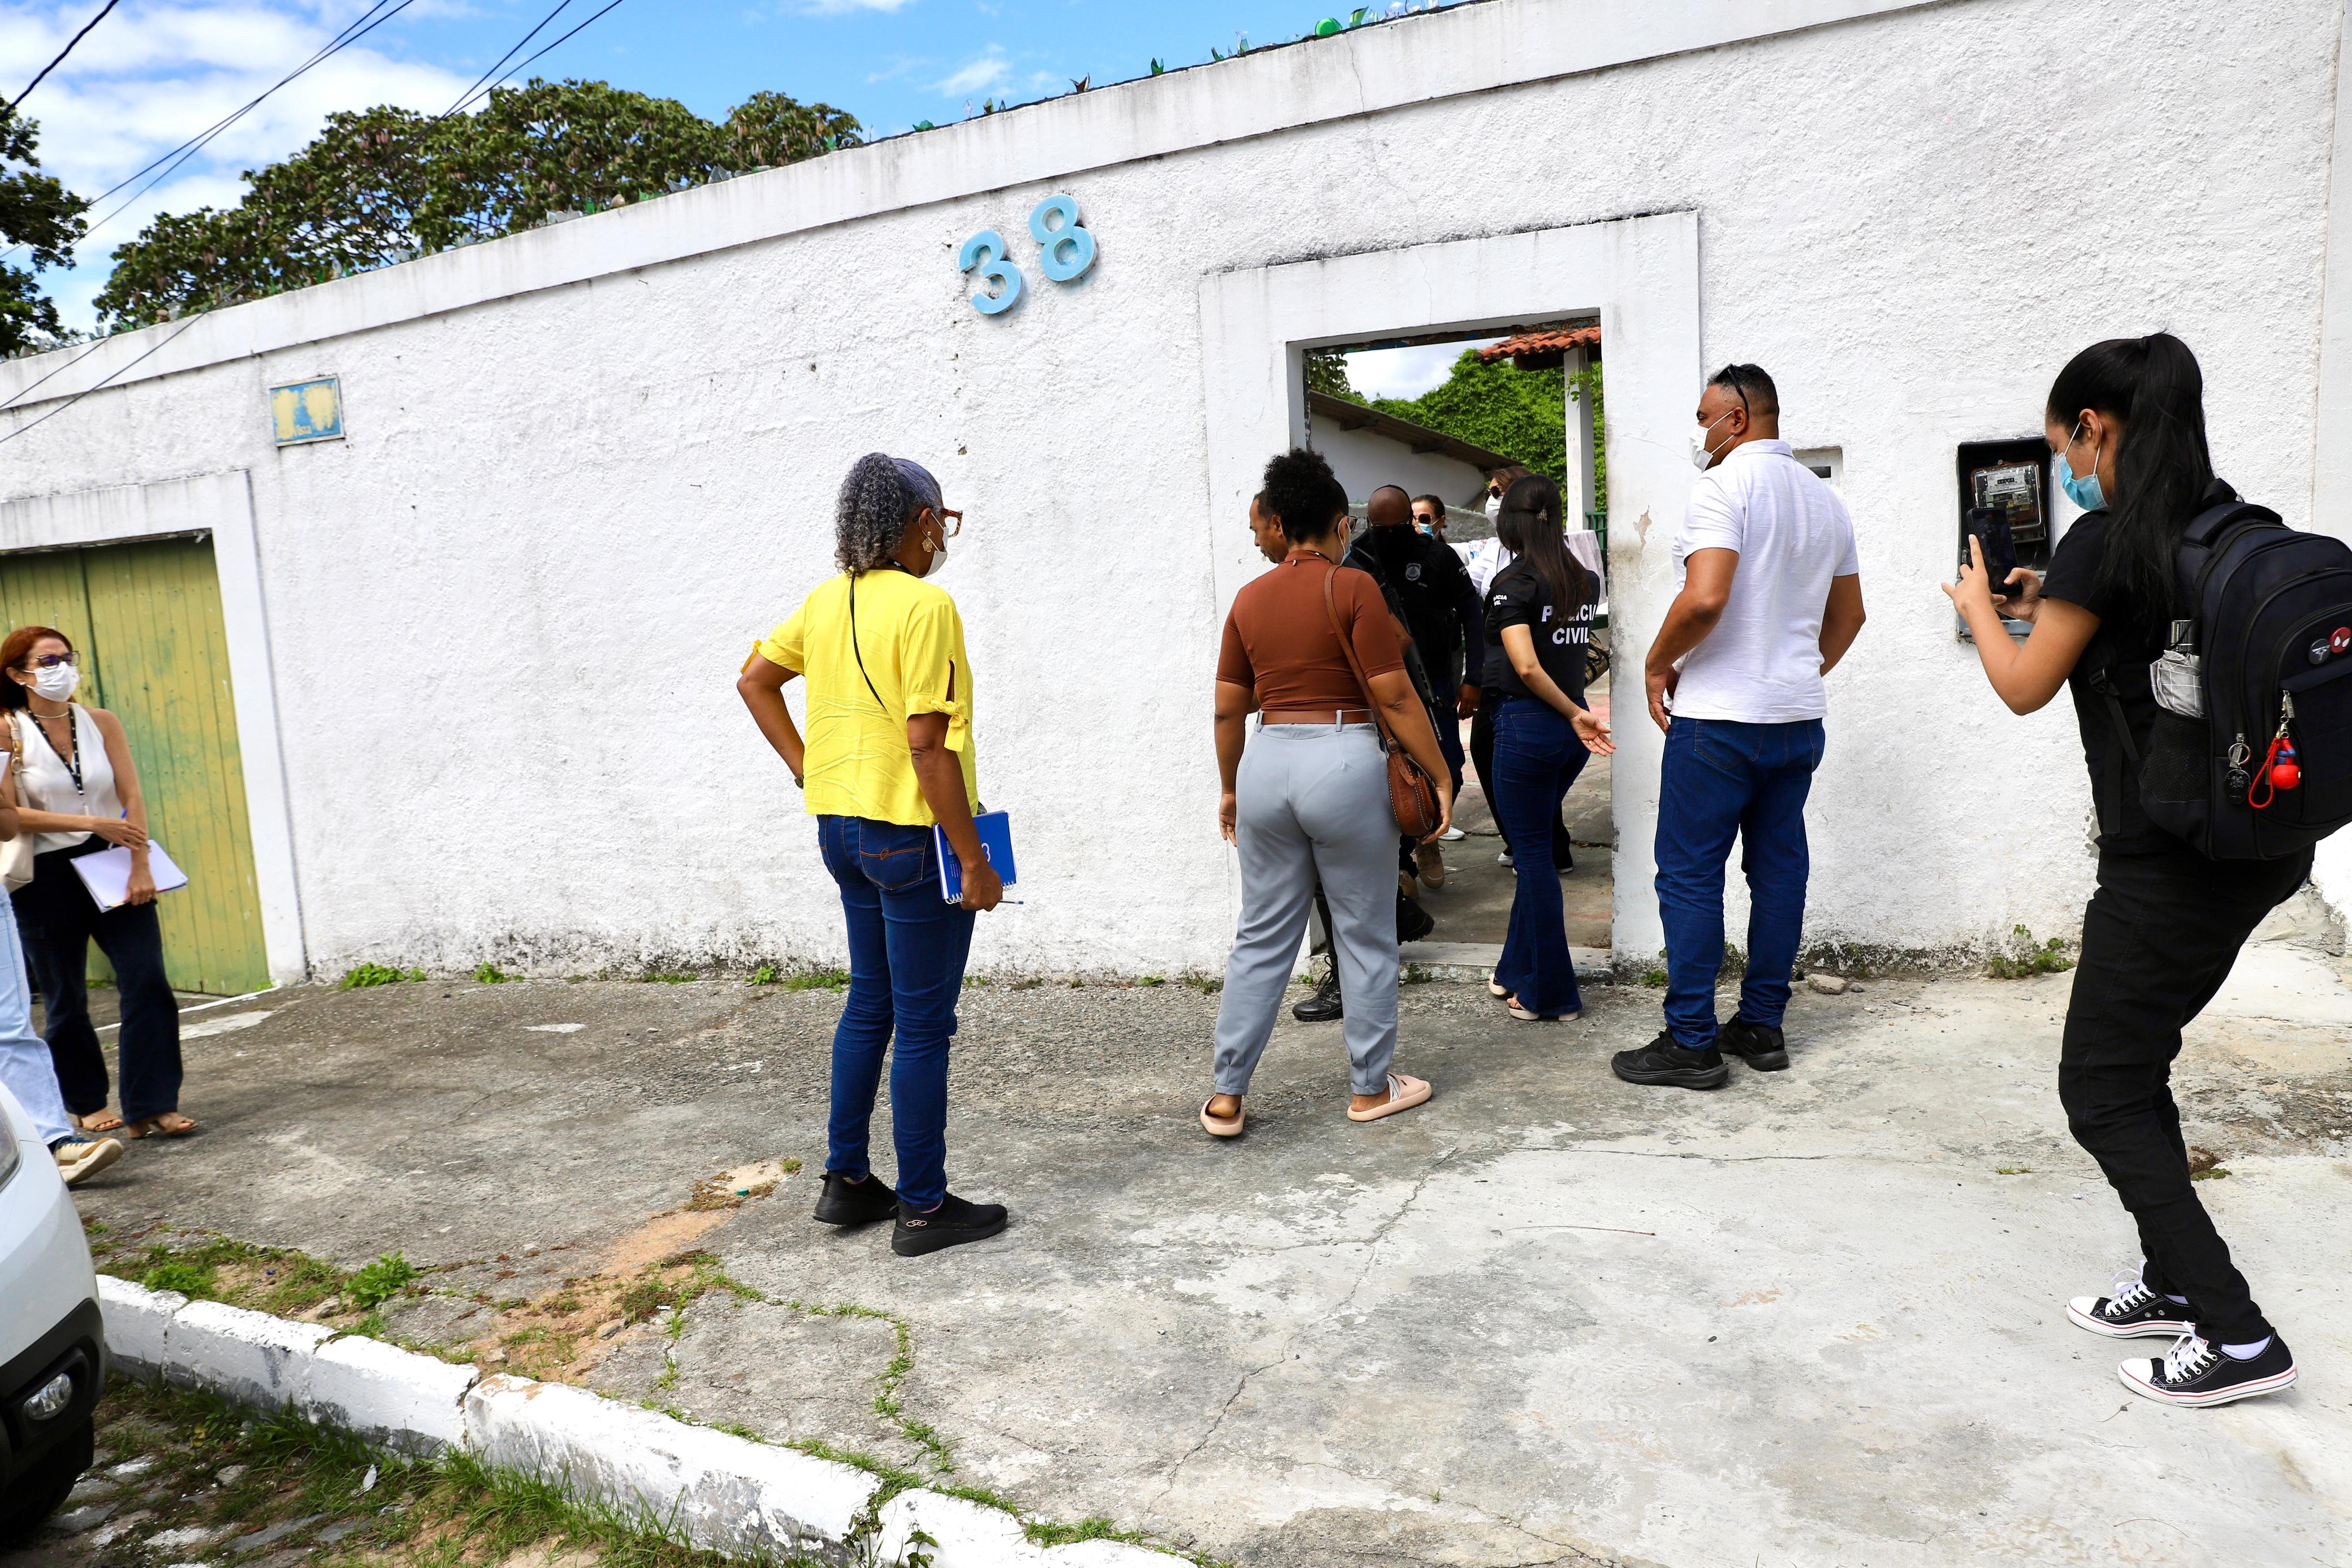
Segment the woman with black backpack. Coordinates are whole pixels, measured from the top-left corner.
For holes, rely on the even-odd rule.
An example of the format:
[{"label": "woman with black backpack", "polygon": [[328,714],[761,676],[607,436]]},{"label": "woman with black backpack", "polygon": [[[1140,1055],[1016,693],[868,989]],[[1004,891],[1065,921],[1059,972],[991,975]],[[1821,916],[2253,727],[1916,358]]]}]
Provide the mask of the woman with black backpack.
[{"label": "woman with black backpack", "polygon": [[[2178,586],[2177,559],[2192,520],[2236,499],[2210,467],[2198,361],[2179,340],[2161,334],[2099,342],[2072,359],[2055,380],[2044,413],[2059,485],[2085,510],[2061,539],[2044,580],[2020,568],[1998,589],[1987,580],[1980,543],[1949,593],[1969,625],[1988,679],[2014,713],[2032,714],[2070,686],[2099,812],[2097,886],[2085,912],[2079,963],[2063,1034],[2058,1088],[2073,1134],[2103,1170],[2137,1224],[2144,1264],[2104,1296],[2075,1298],[2066,1314],[2079,1327],[2108,1338],[2174,1337],[2165,1357],[2124,1361],[2120,1377],[2134,1392],[2174,1406],[2214,1406],[2284,1389],[2297,1376],[2290,1349],[2262,1312],[2195,1191],[2168,1077],[2186,1025],[2214,997],[2254,926],[2308,878],[2313,858],[2308,845],[2272,859],[2212,859],[2149,817],[2142,773],[2163,717],[2150,665],[2169,659],[2175,622],[2199,614]],[[2002,613],[2033,625],[2021,645],[2003,631]],[[2203,746],[2202,718],[2174,731]],[[2187,702],[2167,692],[2174,715]]]}]

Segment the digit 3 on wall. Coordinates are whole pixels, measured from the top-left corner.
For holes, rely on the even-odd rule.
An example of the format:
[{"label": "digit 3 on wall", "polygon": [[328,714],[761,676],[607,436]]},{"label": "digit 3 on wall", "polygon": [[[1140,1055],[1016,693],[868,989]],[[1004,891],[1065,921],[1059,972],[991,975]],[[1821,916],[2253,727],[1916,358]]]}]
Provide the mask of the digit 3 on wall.
[{"label": "digit 3 on wall", "polygon": [[[1076,282],[1093,267],[1097,254],[1096,237],[1082,224],[1075,199],[1066,194],[1048,197],[1034,209],[1027,223],[1032,236],[1041,248],[1039,267],[1050,281],[1066,284]],[[997,316],[1013,308],[1025,294],[1024,275],[1009,259],[1009,246],[998,231],[990,227],[970,236],[959,250],[958,266],[964,274],[977,274],[982,288],[971,297],[971,304],[983,315]]]}]

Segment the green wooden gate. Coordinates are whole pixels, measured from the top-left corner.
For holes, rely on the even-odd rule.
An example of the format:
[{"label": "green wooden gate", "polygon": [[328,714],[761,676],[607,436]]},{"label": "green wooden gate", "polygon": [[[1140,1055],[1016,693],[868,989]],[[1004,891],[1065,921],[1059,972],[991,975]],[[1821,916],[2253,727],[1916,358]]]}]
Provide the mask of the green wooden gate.
[{"label": "green wooden gate", "polygon": [[[189,886],[158,900],[168,972],[177,989],[226,995],[259,989],[269,985],[216,569],[208,537],[0,556],[0,610],[9,628],[39,623],[61,630],[82,653],[83,680],[76,700],[111,710],[121,719],[142,785],[152,833],[190,878]],[[108,972],[93,948],[92,978]]]}]

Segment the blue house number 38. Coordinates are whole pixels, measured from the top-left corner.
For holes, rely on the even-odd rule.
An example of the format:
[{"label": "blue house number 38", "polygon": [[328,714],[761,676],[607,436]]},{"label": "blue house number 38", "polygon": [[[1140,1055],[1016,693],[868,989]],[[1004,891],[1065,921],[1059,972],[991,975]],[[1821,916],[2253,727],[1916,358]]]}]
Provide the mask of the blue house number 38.
[{"label": "blue house number 38", "polygon": [[[1043,248],[1039,265],[1048,279],[1059,283],[1075,282],[1090,269],[1097,256],[1096,238],[1081,223],[1076,201],[1067,195],[1055,195],[1040,203],[1030,214],[1028,226],[1033,239]],[[959,269],[978,276],[982,289],[971,296],[971,304],[982,313],[993,316],[1011,309],[1022,298],[1024,287],[1022,272],[1010,263],[1008,247],[1003,235],[994,229],[984,229],[965,241],[959,253]]]}]

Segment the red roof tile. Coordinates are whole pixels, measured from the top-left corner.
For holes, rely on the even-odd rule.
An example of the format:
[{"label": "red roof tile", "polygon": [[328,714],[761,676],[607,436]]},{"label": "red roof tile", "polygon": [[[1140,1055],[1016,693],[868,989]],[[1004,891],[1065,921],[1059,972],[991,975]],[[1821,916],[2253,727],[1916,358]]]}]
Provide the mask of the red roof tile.
[{"label": "red roof tile", "polygon": [[1521,361],[1541,355],[1555,363],[1565,350],[1601,346],[1601,330],[1598,324],[1546,329],[1521,334],[1478,350],[1481,360],[1490,363],[1505,358]]}]

